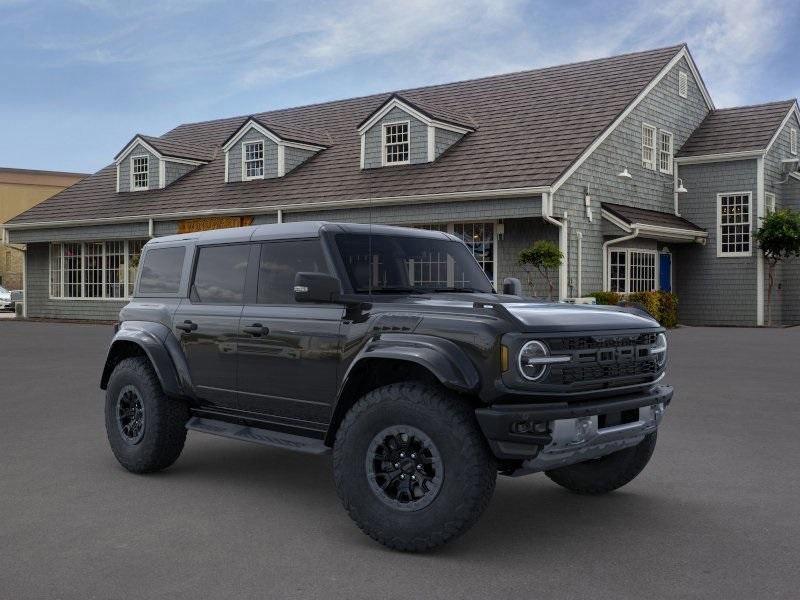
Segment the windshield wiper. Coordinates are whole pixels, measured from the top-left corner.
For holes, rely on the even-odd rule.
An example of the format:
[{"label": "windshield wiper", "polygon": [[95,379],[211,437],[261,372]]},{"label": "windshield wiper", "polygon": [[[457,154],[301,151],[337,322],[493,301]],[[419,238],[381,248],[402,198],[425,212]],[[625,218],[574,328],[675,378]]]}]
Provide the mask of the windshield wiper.
[{"label": "windshield wiper", "polygon": [[358,293],[387,294],[401,294],[405,293],[412,294],[420,294],[425,293],[421,290],[413,287],[396,286],[384,287],[378,287],[370,289],[368,288],[358,288],[354,291]]}]

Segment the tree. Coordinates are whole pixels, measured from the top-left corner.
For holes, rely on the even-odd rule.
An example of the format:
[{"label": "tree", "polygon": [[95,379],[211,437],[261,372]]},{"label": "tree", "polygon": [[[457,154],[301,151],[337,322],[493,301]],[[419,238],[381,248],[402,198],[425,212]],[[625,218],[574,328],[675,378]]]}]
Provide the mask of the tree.
[{"label": "tree", "polygon": [[770,213],[763,219],[760,227],[754,236],[760,247],[768,264],[768,287],[767,306],[768,314],[767,321],[768,325],[772,325],[771,312],[771,304],[775,269],[780,262],[793,257],[800,257],[800,213],[787,209]]},{"label": "tree", "polygon": [[518,263],[526,272],[528,283],[535,296],[533,281],[533,269],[536,269],[539,273],[547,282],[549,289],[549,299],[553,300],[554,285],[551,276],[550,271],[561,266],[563,259],[563,254],[554,242],[547,240],[539,240],[529,247],[521,251],[518,256]]}]

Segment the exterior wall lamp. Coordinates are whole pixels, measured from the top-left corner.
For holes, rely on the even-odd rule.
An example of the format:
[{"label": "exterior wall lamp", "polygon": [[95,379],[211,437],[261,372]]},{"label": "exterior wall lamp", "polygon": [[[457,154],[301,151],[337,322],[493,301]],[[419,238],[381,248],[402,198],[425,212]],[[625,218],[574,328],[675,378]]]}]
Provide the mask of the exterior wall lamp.
[{"label": "exterior wall lamp", "polygon": [[688,191],[685,187],[681,178],[678,178],[677,183],[678,181],[678,185],[675,190],[676,193],[687,193]]}]

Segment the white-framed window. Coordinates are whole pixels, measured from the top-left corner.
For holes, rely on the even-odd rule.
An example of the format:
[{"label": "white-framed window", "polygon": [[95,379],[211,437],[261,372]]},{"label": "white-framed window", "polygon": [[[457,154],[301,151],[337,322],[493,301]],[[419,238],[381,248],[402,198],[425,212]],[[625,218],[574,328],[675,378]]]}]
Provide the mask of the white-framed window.
[{"label": "white-framed window", "polygon": [[688,98],[688,74],[684,71],[679,71],[678,78],[678,93],[680,97],[684,98]]},{"label": "white-framed window", "polygon": [[771,192],[765,192],[765,201],[767,215],[768,214],[774,213],[776,210],[776,195]]},{"label": "white-framed window", "polygon": [[663,130],[659,132],[659,169],[661,173],[672,174],[673,170],[673,134]]},{"label": "white-framed window", "polygon": [[149,189],[149,156],[135,156],[131,157],[131,164],[130,168],[131,174],[131,184],[130,186],[132,191],[141,191]]},{"label": "white-framed window", "polygon": [[410,160],[410,121],[403,121],[401,122],[387,123],[383,125],[382,132],[383,136],[383,165],[394,165],[409,164]]},{"label": "white-framed window", "polygon": [[656,128],[648,124],[644,123],[642,125],[642,164],[644,168],[655,170],[656,166]]},{"label": "white-framed window", "polygon": [[113,299],[122,300],[128,298],[132,295],[141,250],[146,240],[139,240],[56,243],[50,243],[50,281],[49,286],[51,298],[62,299]]},{"label": "white-framed window", "polygon": [[[497,224],[493,221],[463,222],[435,223],[411,225],[415,228],[437,231],[453,234],[463,241],[471,251],[496,289],[497,285]],[[446,263],[444,257],[438,258],[432,257],[424,266],[420,266],[419,276],[427,277],[426,282],[430,283],[436,281],[449,287],[464,285],[464,278],[453,272],[453,265]]]},{"label": "white-framed window", "polygon": [[255,141],[253,142],[243,142],[242,147],[243,170],[242,175],[242,180],[260,179],[264,177],[265,166],[264,163],[264,141]]},{"label": "white-framed window", "polygon": [[620,293],[631,293],[647,291],[653,291],[658,289],[658,270],[657,251],[641,249],[609,249],[608,262],[609,266],[608,281],[608,290]]},{"label": "white-framed window", "polygon": [[798,150],[797,129],[793,128],[790,128],[790,153],[797,156]]},{"label": "white-framed window", "polygon": [[717,255],[721,257],[751,256],[752,192],[735,192],[733,193],[718,194],[717,199],[718,208],[717,221]]}]

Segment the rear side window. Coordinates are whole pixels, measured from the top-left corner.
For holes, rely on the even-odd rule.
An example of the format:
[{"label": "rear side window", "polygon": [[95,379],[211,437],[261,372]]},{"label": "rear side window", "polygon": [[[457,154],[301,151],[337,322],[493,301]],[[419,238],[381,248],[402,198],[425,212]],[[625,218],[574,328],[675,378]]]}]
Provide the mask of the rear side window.
[{"label": "rear side window", "polygon": [[250,244],[237,244],[233,245],[203,247],[199,249],[192,292],[192,300],[196,302],[214,304],[243,304],[245,280],[250,250]]},{"label": "rear side window", "polygon": [[185,254],[185,247],[180,246],[176,247],[149,249],[145,254],[141,268],[138,291],[138,295],[143,296],[154,294],[158,295],[178,293]]},{"label": "rear side window", "polygon": [[295,302],[294,295],[294,287],[295,277],[298,272],[314,272],[325,273],[329,272],[323,253],[320,240],[298,240],[264,243],[261,252],[258,285],[258,304],[291,304]]}]

